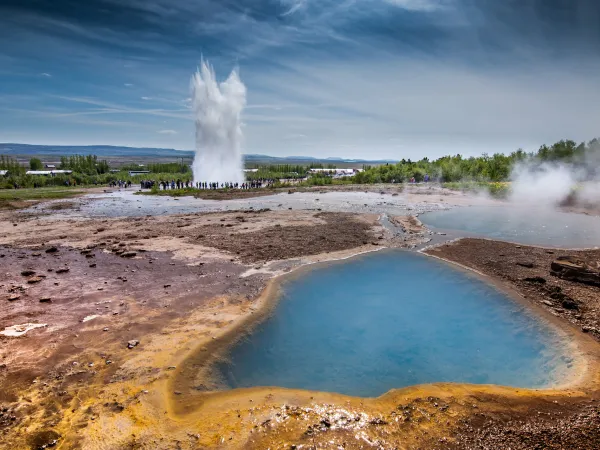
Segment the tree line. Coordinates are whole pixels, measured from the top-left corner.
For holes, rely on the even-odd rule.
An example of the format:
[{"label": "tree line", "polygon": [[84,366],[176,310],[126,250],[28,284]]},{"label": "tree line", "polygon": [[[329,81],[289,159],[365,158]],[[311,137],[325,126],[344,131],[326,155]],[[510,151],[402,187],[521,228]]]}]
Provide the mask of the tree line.
[{"label": "tree line", "polygon": [[[543,145],[535,152],[528,153],[520,149],[507,155],[498,153],[491,155],[486,154],[476,157],[464,157],[460,154],[443,157],[430,161],[427,157],[415,162],[404,158],[399,163],[374,166],[363,166],[363,171],[351,177],[340,180],[333,180],[325,174],[315,174],[308,179],[307,184],[356,183],[360,184],[377,183],[404,183],[414,178],[417,182],[423,181],[427,174],[432,181],[447,183],[466,182],[500,182],[507,181],[514,165],[520,162],[526,162],[533,165],[547,163],[561,163],[576,166],[580,172],[596,178],[600,173],[600,140],[594,138],[591,142],[578,144],[571,140],[562,140],[552,145]],[[139,170],[140,166],[121,167],[119,172],[111,173],[109,163],[104,160],[99,160],[96,155],[76,155],[62,158],[58,169],[71,170],[73,174],[59,175],[48,177],[25,175],[27,168],[11,157],[0,154],[0,170],[7,170],[8,174],[0,178],[0,188],[72,185],[90,185],[105,184],[119,180],[138,182],[141,178],[164,179],[171,179],[177,174],[192,177],[190,166],[179,162],[147,164],[151,175],[129,176],[127,170]],[[303,179],[310,168],[336,168],[333,164],[312,163],[307,165],[282,164],[272,165],[249,165],[248,168],[256,168],[257,172],[246,172],[247,180],[259,179]],[[39,158],[32,158],[29,163],[31,170],[41,170],[44,166]]]},{"label": "tree line", "polygon": [[372,167],[368,166],[363,167],[364,171],[354,177],[355,183],[401,183],[413,179],[418,182],[422,182],[426,174],[433,180],[441,182],[457,182],[461,181],[496,182],[508,181],[513,167],[516,163],[525,162],[530,163],[534,167],[548,162],[569,164],[591,173],[597,169],[589,163],[590,155],[600,156],[600,140],[594,139],[587,143],[578,144],[571,140],[562,140],[550,146],[542,145],[537,152],[528,153],[520,149],[507,155],[497,153],[490,156],[486,153],[480,156],[466,158],[459,154],[452,156],[447,156],[431,161],[427,158],[416,161],[402,159],[398,164],[389,164]]}]

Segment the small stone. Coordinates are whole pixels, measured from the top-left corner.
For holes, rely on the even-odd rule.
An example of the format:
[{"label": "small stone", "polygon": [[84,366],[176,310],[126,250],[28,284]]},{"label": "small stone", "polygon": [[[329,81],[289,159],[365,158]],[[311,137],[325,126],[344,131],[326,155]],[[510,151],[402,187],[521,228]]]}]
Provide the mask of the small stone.
[{"label": "small stone", "polygon": [[129,342],[128,340],[127,347],[128,349],[132,349],[138,345],[139,345],[139,341],[137,340],[130,340]]},{"label": "small stone", "polygon": [[43,279],[44,278],[37,276],[36,276],[29,278],[27,281],[27,283],[32,284],[38,283],[42,281]]},{"label": "small stone", "polygon": [[533,268],[535,263],[527,261],[525,262],[516,262],[516,265],[527,268]]},{"label": "small stone", "polygon": [[49,248],[44,252],[49,253],[54,253],[58,252],[58,248],[54,246],[53,246]]},{"label": "small stone", "polygon": [[60,268],[55,271],[55,273],[59,274],[64,273],[66,273],[70,271],[71,270],[67,267],[62,267],[64,268]]},{"label": "small stone", "polygon": [[19,299],[20,297],[20,295],[18,294],[12,294],[8,297],[8,301],[14,301]]},{"label": "small stone", "polygon": [[93,263],[89,265],[90,268],[94,268],[98,265],[95,263]]},{"label": "small stone", "polygon": [[109,331],[109,329],[110,328],[106,327],[104,328],[103,329],[104,333],[105,332]]},{"label": "small stone", "polygon": [[30,276],[35,275],[36,272],[34,270],[28,269],[27,270],[23,270],[21,273],[22,276]]},{"label": "small stone", "polygon": [[44,303],[51,303],[51,301],[52,301],[50,297],[44,297],[40,298],[39,302]]},{"label": "small stone", "polygon": [[171,284],[166,284],[165,283],[164,288],[168,288],[171,287]]},{"label": "small stone", "polygon": [[137,253],[133,251],[128,251],[130,252],[125,252],[121,254],[121,257],[128,258],[132,258],[136,256],[137,254]]}]

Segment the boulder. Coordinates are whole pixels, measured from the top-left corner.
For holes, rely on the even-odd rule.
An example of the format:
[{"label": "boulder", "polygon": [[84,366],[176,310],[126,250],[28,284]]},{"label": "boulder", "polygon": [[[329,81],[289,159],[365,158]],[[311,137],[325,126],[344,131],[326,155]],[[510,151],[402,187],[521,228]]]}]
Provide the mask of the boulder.
[{"label": "boulder", "polygon": [[574,256],[560,256],[551,263],[551,274],[560,278],[571,281],[592,285],[600,287],[600,271],[597,266],[598,264],[594,267],[589,263]]},{"label": "boulder", "polygon": [[534,283],[544,284],[546,283],[546,279],[542,278],[544,277],[535,276],[533,277],[527,277],[523,279],[524,281]]}]

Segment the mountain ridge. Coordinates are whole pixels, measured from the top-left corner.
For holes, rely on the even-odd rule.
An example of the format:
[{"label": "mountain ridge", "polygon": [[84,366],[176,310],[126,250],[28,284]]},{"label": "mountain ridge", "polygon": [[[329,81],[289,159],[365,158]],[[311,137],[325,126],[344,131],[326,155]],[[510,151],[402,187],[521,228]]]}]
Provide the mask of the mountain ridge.
[{"label": "mountain ridge", "polygon": [[[94,154],[101,158],[112,157],[135,157],[180,158],[185,157],[190,158],[194,156],[195,152],[190,150],[180,150],[165,148],[135,147],[104,145],[71,146],[67,145],[45,145],[10,143],[0,143],[0,154],[12,156],[23,155],[65,156]],[[318,158],[310,156],[275,156],[260,154],[243,154],[244,161],[271,161],[275,162],[300,161],[314,162],[319,161],[353,163],[393,163],[398,161],[385,159],[377,160],[371,160],[351,158],[333,157]]]}]

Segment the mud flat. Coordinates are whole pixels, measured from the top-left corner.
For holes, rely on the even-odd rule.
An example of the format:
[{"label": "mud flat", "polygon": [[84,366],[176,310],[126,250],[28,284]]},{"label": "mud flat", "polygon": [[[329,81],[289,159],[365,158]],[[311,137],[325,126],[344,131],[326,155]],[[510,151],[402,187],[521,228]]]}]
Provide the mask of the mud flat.
[{"label": "mud flat", "polygon": [[[397,220],[408,229],[400,238],[382,227],[378,213],[287,209],[285,202],[278,211],[263,209],[190,213],[148,217],[94,218],[59,210],[48,215],[42,207],[31,214],[4,212],[0,217],[0,329],[22,325],[29,330],[19,337],[0,336],[0,448],[43,448],[44,444],[65,448],[106,449],[156,448],[173,449],[224,448],[496,448],[503,439],[513,448],[599,448],[600,377],[598,337],[593,330],[584,333],[580,322],[592,327],[599,310],[593,306],[595,291],[589,290],[589,303],[580,300],[583,320],[551,308],[557,315],[537,309],[572,339],[582,357],[581,376],[556,389],[532,390],[493,386],[440,383],[393,390],[377,398],[360,398],[334,394],[276,388],[253,388],[214,392],[207,363],[269,313],[277,297],[277,277],[315,262],[336,260],[385,247],[410,247],[427,239],[425,231],[413,220]],[[457,243],[455,248],[467,248],[480,259],[455,261],[518,291],[519,283],[509,278],[520,266],[488,271],[484,258],[493,258],[494,248]],[[539,305],[543,292],[532,288],[526,300]],[[453,261],[451,250],[441,247],[432,254]],[[575,299],[565,284],[563,291]]]}]

